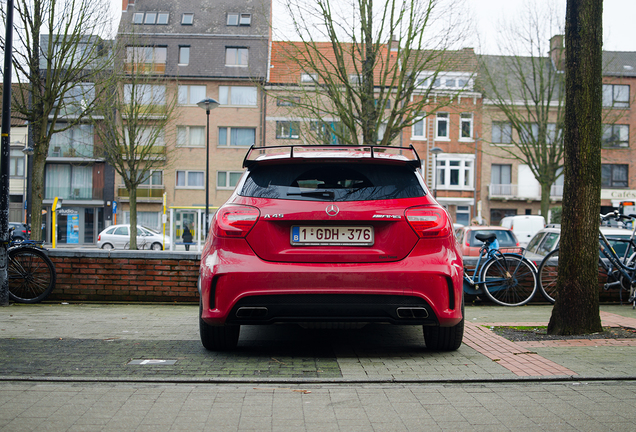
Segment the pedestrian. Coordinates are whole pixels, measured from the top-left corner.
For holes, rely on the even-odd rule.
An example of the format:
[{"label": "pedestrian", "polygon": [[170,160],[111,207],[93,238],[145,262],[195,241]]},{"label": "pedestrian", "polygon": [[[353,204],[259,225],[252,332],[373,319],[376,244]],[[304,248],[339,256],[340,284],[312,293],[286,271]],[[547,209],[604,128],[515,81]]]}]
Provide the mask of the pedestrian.
[{"label": "pedestrian", "polygon": [[188,224],[184,224],[184,229],[182,234],[182,238],[185,246],[186,251],[189,251],[190,243],[192,242],[193,236]]}]

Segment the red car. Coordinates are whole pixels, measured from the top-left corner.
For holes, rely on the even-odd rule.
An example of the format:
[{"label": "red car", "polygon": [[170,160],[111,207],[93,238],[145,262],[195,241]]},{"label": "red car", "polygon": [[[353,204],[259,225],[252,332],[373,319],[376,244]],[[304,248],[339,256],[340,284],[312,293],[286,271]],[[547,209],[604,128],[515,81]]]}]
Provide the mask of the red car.
[{"label": "red car", "polygon": [[455,350],[461,345],[463,334],[462,260],[455,241],[450,217],[428,191],[420,170],[421,162],[414,148],[341,146],[279,146],[251,148],[244,160],[245,173],[232,196],[215,214],[202,255],[198,286],[200,294],[200,334],[202,343],[208,350],[228,350],[237,345],[241,325],[288,323],[321,326],[348,326],[374,322],[422,326],[426,346],[434,350]]},{"label": "red car", "polygon": [[517,238],[513,232],[508,228],[497,226],[466,226],[457,230],[455,235],[464,256],[479,256],[479,252],[483,242],[475,238],[477,233],[488,234],[495,233],[499,244],[500,248],[508,249],[507,252],[522,252]]}]

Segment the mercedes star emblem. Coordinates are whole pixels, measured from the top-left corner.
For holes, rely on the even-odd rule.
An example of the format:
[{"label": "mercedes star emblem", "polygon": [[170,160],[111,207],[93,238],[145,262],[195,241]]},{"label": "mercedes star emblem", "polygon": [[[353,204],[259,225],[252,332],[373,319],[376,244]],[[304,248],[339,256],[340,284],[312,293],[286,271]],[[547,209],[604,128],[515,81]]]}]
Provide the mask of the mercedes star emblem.
[{"label": "mercedes star emblem", "polygon": [[339,208],[335,205],[331,205],[326,208],[326,213],[330,216],[336,216],[339,212]]}]

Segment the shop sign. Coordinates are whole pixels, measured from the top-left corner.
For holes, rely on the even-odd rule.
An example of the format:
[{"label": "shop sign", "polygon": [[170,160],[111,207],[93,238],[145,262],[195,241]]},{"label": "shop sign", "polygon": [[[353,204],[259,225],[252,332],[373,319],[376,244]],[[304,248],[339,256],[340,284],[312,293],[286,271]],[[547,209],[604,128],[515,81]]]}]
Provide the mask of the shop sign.
[{"label": "shop sign", "polygon": [[601,189],[601,199],[618,200],[624,200],[622,199],[632,200],[636,199],[636,190],[630,190],[608,189]]}]

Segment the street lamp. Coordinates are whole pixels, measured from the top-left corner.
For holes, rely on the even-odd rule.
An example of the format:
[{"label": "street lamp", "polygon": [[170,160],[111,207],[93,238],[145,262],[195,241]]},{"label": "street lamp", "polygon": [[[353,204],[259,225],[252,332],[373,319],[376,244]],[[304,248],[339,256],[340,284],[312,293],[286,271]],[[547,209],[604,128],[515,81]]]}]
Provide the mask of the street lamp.
[{"label": "street lamp", "polygon": [[433,168],[434,184],[434,188],[433,190],[435,199],[437,196],[437,156],[445,151],[438,147],[433,147],[433,148],[428,151],[433,154],[434,158],[433,159]]},{"label": "street lamp", "polygon": [[209,225],[208,221],[209,209],[209,124],[210,110],[215,108],[219,106],[219,102],[211,98],[207,98],[197,103],[198,106],[206,111],[207,122],[206,133],[207,131],[206,148],[206,167],[205,174],[206,178],[205,189],[205,198],[206,202],[205,209],[205,238],[207,238]]}]

